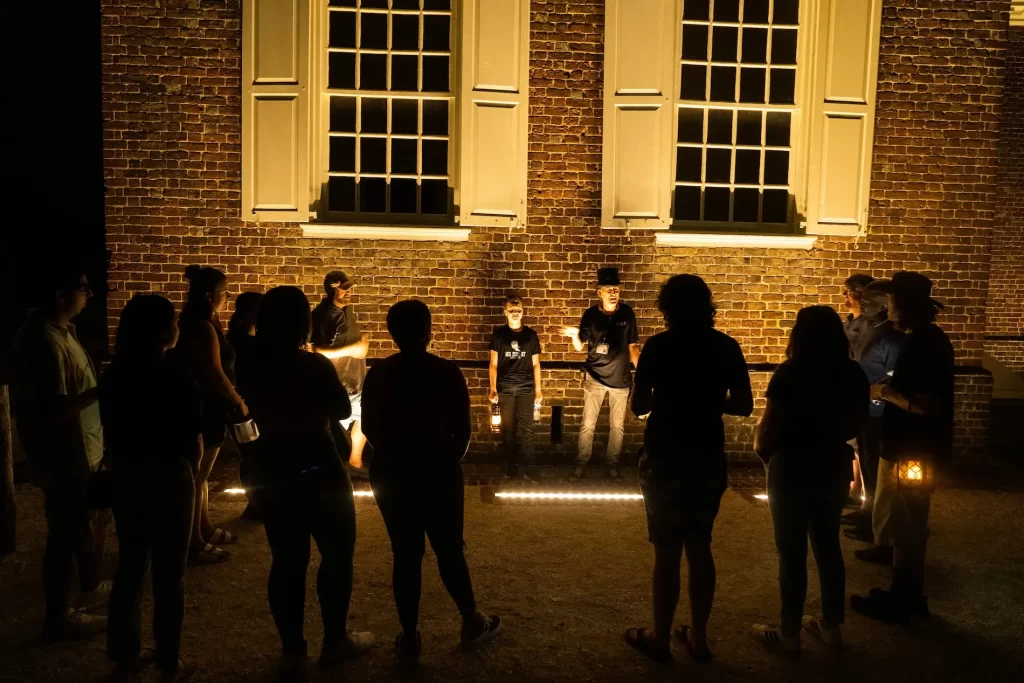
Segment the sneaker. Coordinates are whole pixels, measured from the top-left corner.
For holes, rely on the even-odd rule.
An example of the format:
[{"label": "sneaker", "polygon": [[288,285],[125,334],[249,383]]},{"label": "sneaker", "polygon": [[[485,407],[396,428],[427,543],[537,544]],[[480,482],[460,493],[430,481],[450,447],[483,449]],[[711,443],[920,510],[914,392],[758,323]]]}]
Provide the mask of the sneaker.
[{"label": "sneaker", "polygon": [[770,649],[773,649],[789,655],[799,655],[801,648],[801,644],[799,636],[788,637],[782,634],[781,629],[767,625],[761,624],[754,624],[751,628],[751,635],[757,640]]},{"label": "sneaker", "polygon": [[461,636],[461,643],[463,647],[468,649],[477,647],[498,635],[502,630],[502,621],[500,617],[495,615],[487,616],[478,612],[475,619],[468,621],[464,621]]},{"label": "sneaker", "polygon": [[886,546],[873,545],[872,547],[855,551],[855,557],[860,560],[872,563],[886,565],[892,565],[894,552],[892,546],[884,545]]},{"label": "sneaker", "polygon": [[366,653],[376,645],[374,634],[370,632],[349,631],[345,638],[331,643],[324,643],[319,660],[320,668],[327,668],[358,657]]},{"label": "sneaker", "polygon": [[505,479],[513,479],[519,477],[519,465],[509,465],[506,469],[505,475]]},{"label": "sneaker", "polygon": [[80,591],[77,603],[77,609],[81,610],[100,607],[109,603],[111,593],[113,586],[113,580],[105,580],[100,582],[93,591]]},{"label": "sneaker", "polygon": [[417,630],[414,638],[411,638],[403,631],[399,633],[395,640],[396,652],[400,659],[404,660],[409,663],[415,662],[420,657],[422,650],[422,642],[421,633]]},{"label": "sneaker", "polygon": [[618,469],[614,466],[609,466],[607,473],[608,478],[613,481],[617,481],[622,479],[622,476]]},{"label": "sneaker", "polygon": [[310,679],[310,675],[308,661],[308,657],[304,654],[282,654],[278,662],[276,672],[276,680],[280,683],[304,683]]},{"label": "sneaker", "polygon": [[830,625],[820,618],[805,615],[802,619],[802,627],[807,631],[832,649],[843,649],[843,642],[841,628],[837,625]]},{"label": "sneaker", "polygon": [[69,608],[65,615],[47,620],[44,629],[43,637],[47,640],[67,640],[91,636],[106,630],[107,626],[107,616],[95,615],[82,612]]},{"label": "sneaker", "polygon": [[532,484],[536,484],[540,482],[540,475],[538,471],[534,469],[527,469],[523,476],[524,482]]},{"label": "sneaker", "polygon": [[569,481],[575,482],[583,479],[586,475],[586,468],[582,466],[577,466],[569,476]]},{"label": "sneaker", "polygon": [[[930,613],[928,605],[928,597],[921,595],[904,597],[906,598],[911,616],[922,617],[929,617]],[[876,588],[872,588],[869,592],[869,597],[880,599],[893,599],[891,590],[887,590]]]}]

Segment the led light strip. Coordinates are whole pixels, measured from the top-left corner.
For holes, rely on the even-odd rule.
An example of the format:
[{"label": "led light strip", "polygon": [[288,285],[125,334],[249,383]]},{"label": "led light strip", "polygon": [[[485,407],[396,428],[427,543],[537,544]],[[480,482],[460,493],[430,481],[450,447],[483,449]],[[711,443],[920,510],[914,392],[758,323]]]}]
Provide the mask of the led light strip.
[{"label": "led light strip", "polygon": [[[221,492],[226,494],[237,495],[245,494],[247,489],[241,488],[226,488]],[[353,490],[353,497],[373,497],[373,492],[370,490]]]},{"label": "led light strip", "polygon": [[518,499],[561,500],[642,500],[642,495],[638,493],[586,493],[554,492],[497,492],[494,496],[498,498]]},{"label": "led light strip", "polygon": [[[760,494],[754,494],[753,498],[764,501],[768,501],[769,497],[765,492]],[[866,496],[861,495],[860,499],[863,501],[866,500]]]}]

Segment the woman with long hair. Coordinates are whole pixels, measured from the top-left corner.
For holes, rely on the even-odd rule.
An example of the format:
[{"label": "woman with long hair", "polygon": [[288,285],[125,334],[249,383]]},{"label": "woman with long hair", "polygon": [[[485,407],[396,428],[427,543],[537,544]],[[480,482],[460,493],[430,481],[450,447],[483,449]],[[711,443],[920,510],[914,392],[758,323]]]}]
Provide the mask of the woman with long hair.
[{"label": "woman with long hair", "polygon": [[670,633],[680,591],[680,568],[684,551],[688,565],[690,623],[674,630],[681,644],[698,662],[711,660],[706,631],[714,597],[716,577],[711,548],[712,529],[727,482],[723,414],[749,416],[753,409],[753,398],[746,363],[738,342],[714,328],[715,309],[709,287],[696,275],[675,275],[663,283],[657,303],[669,329],[649,339],[641,352],[633,389],[632,410],[638,416],[648,415],[639,470],[648,522],[649,539],[654,547],[653,599],[654,629],[632,628],[625,633],[626,642],[659,662],[671,660]]},{"label": "woman with long hair", "polygon": [[225,439],[228,420],[231,413],[243,415],[249,413],[245,403],[234,387],[235,352],[224,334],[219,316],[225,308],[229,294],[226,274],[214,268],[189,265],[184,272],[189,282],[187,297],[179,322],[181,334],[178,350],[184,363],[195,375],[203,394],[203,453],[195,473],[196,495],[190,561],[195,564],[212,564],[228,559],[229,553],[218,546],[237,543],[237,536],[213,525],[210,519],[208,502],[208,478]]},{"label": "woman with long hair", "polygon": [[[165,352],[176,344],[178,333],[173,305],[163,297],[151,294],[132,297],[122,312],[116,336],[116,355],[101,384],[101,412],[105,428],[113,485],[113,508],[119,545],[118,566],[109,607],[108,655],[116,664],[114,679],[133,674],[154,660],[164,681],[183,680],[192,670],[179,656],[184,615],[184,573],[192,526],[195,490],[193,472],[201,453],[201,402],[199,390],[189,372],[165,359]],[[146,571],[151,563],[155,650],[140,650],[139,607]]]},{"label": "woman with long hair", "polygon": [[305,350],[311,333],[311,308],[305,295],[296,287],[276,287],[267,292],[259,308],[255,351],[240,367],[241,390],[247,395],[260,435],[253,448],[254,471],[252,477],[272,557],[268,589],[269,604],[284,648],[279,673],[287,680],[304,674],[307,664],[307,645],[303,636],[306,578],[310,557],[310,539],[314,539],[321,555],[317,584],[324,634],[320,665],[327,667],[363,653],[373,645],[373,634],[347,631],[347,620],[351,595],[355,536],[355,512],[351,483],[336,442],[331,427],[351,414],[349,399],[329,359]]},{"label": "woman with long hair", "polygon": [[[841,515],[852,478],[853,451],[847,442],[858,434],[868,419],[869,385],[863,369],[850,356],[850,346],[841,320],[834,310],[824,305],[802,308],[791,331],[786,360],[776,371],[767,387],[767,404],[755,435],[755,451],[767,466],[769,502],[779,560],[779,579],[781,595],[781,626],[753,624],[752,635],[766,646],[792,654],[799,653],[801,627],[831,647],[842,647],[841,625],[844,621],[845,569],[838,534]],[[822,614],[821,618],[802,615],[807,589],[806,559],[809,536],[820,580]]]}]

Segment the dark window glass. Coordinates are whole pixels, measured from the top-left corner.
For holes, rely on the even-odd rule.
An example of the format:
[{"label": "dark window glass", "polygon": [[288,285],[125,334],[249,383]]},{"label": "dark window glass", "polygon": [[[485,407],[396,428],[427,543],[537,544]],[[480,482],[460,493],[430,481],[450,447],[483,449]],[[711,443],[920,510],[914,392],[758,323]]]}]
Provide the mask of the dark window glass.
[{"label": "dark window glass", "polygon": [[706,75],[707,67],[703,66],[689,65],[684,64],[681,68],[681,80],[680,99],[687,100],[706,101],[705,89],[706,87]]},{"label": "dark window glass", "polygon": [[768,23],[769,15],[769,0],[745,0],[743,14],[744,14],[743,21],[747,23]]},{"label": "dark window glass", "polygon": [[450,50],[450,17],[446,15],[425,15],[424,20],[423,43],[423,49],[429,51],[439,51],[446,52]]},{"label": "dark window glass", "polygon": [[450,0],[424,0],[423,9],[428,10],[451,10]]},{"label": "dark window glass", "polygon": [[415,175],[417,171],[417,140],[413,139],[392,139],[391,144],[391,174],[408,174]]},{"label": "dark window glass", "polygon": [[714,22],[739,22],[739,0],[715,0],[714,5],[714,14],[712,18]]},{"label": "dark window glass", "polygon": [[442,100],[423,100],[423,135],[438,135],[447,136],[449,132],[448,111],[448,101]]},{"label": "dark window glass", "polygon": [[700,220],[701,196],[701,190],[699,186],[676,186],[674,194],[674,215],[675,219],[680,221],[689,220],[695,221]]},{"label": "dark window glass", "polygon": [[693,60],[707,61],[708,29],[707,25],[697,25],[688,24],[683,25],[682,44],[682,59]]},{"label": "dark window glass", "polygon": [[357,0],[330,0],[329,5],[337,7],[356,7],[357,3]]},{"label": "dark window glass", "polygon": [[761,112],[751,111],[739,111],[737,114],[738,118],[737,123],[737,144],[748,145],[761,145]]},{"label": "dark window glass", "polygon": [[791,69],[771,69],[771,75],[769,99],[769,103],[776,104],[793,104],[795,93],[795,70]]},{"label": "dark window glass", "polygon": [[758,220],[758,208],[760,194],[759,190],[752,188],[739,188],[734,191],[733,202],[733,220],[736,222],[743,222],[756,223]]},{"label": "dark window glass", "polygon": [[365,13],[361,13],[361,26],[360,47],[364,49],[387,49],[387,14]]},{"label": "dark window glass", "polygon": [[763,201],[762,222],[769,223],[786,223],[788,220],[788,212],[789,194],[787,190],[777,190],[769,189],[764,191],[763,196]]},{"label": "dark window glass", "polygon": [[394,14],[392,17],[392,50],[408,50],[415,51],[419,49],[419,15],[410,15]]},{"label": "dark window glass", "polygon": [[417,101],[409,99],[392,99],[392,132],[399,134],[417,134],[418,117]]},{"label": "dark window glass", "polygon": [[736,161],[735,184],[759,184],[760,180],[760,174],[761,152],[757,150],[740,149],[736,151]]},{"label": "dark window glass", "polygon": [[684,6],[683,18],[687,20],[696,20],[707,21],[710,17],[710,0],[686,0]]},{"label": "dark window glass", "polygon": [[712,43],[712,60],[722,62],[737,62],[738,29],[734,27],[713,26]]},{"label": "dark window glass", "polygon": [[769,146],[790,146],[790,114],[787,112],[768,112],[767,117],[766,141],[765,144]]},{"label": "dark window glass", "polygon": [[382,9],[388,9],[388,0],[362,0],[361,5],[363,8]]},{"label": "dark window glass", "polygon": [[418,79],[418,56],[414,55],[392,55],[391,91],[417,92],[418,88],[417,77]]},{"label": "dark window glass", "polygon": [[797,53],[797,31],[789,29],[774,29],[772,36],[772,49],[771,60],[773,64],[780,64],[795,65]]},{"label": "dark window glass", "polygon": [[420,4],[419,0],[392,0],[392,8],[395,9],[420,10]]},{"label": "dark window glass", "polygon": [[789,175],[789,153],[785,151],[772,151],[770,150],[765,152],[765,162],[764,183],[767,185],[788,185]]},{"label": "dark window glass", "polygon": [[714,148],[706,150],[707,159],[706,164],[706,182],[726,183],[730,182],[731,168],[731,150]]},{"label": "dark window glass", "polygon": [[423,85],[422,90],[425,92],[449,92],[449,56],[423,56]]},{"label": "dark window glass", "polygon": [[386,212],[387,183],[385,178],[364,178],[360,179],[359,185],[360,203],[360,211],[367,213],[381,213]]},{"label": "dark window glass", "polygon": [[423,149],[422,170],[423,175],[447,175],[448,165],[448,143],[444,140],[422,140]]},{"label": "dark window glass", "polygon": [[767,29],[759,28],[744,28],[742,39],[742,51],[741,62],[748,64],[762,64],[767,62],[767,47],[768,33]]},{"label": "dark window glass", "polygon": [[355,154],[356,142],[354,137],[331,137],[329,141],[329,171],[334,172],[355,172]]},{"label": "dark window glass", "polygon": [[328,180],[328,211],[350,212],[355,210],[355,178],[351,177],[330,177]]},{"label": "dark window glass", "polygon": [[442,180],[422,180],[421,201],[421,213],[426,214],[443,215],[448,213],[448,191],[447,182]]},{"label": "dark window glass", "polygon": [[386,173],[386,153],[387,143],[385,138],[378,138],[362,137],[360,140],[360,173],[381,174]]},{"label": "dark window glass", "polygon": [[699,143],[703,142],[703,110],[694,108],[680,108],[678,115],[678,142],[684,142]]},{"label": "dark window glass", "polygon": [[708,118],[708,127],[707,142],[715,144],[731,144],[732,140],[732,128],[733,112],[730,110],[710,110]]},{"label": "dark window glass", "polygon": [[711,100],[722,102],[735,102],[735,91],[736,67],[712,67],[711,82]]},{"label": "dark window glass", "polygon": [[332,89],[355,89],[355,53],[341,53],[333,52],[329,54],[328,77],[328,87]]},{"label": "dark window glass", "polygon": [[729,214],[730,192],[729,188],[715,187],[705,188],[704,199],[704,220],[709,221],[729,221]]},{"label": "dark window glass", "polygon": [[329,46],[337,48],[356,48],[356,14],[353,12],[330,12],[329,35]]},{"label": "dark window glass", "polygon": [[799,0],[775,0],[774,7],[773,24],[789,24],[794,25],[798,24],[799,14]]},{"label": "dark window glass", "polygon": [[356,128],[356,98],[352,97],[332,97],[330,100],[330,130],[333,132],[355,132]]},{"label": "dark window glass", "polygon": [[386,90],[387,86],[386,77],[386,71],[387,55],[381,54],[372,54],[362,53],[360,56],[360,89],[369,90]]},{"label": "dark window glass", "polygon": [[391,204],[390,209],[392,213],[416,213],[416,199],[417,185],[415,179],[392,179],[390,188],[391,198]]},{"label": "dark window glass", "polygon": [[753,103],[764,103],[765,99],[765,86],[766,68],[741,68],[740,85],[740,102]]},{"label": "dark window glass", "polygon": [[362,107],[361,132],[379,133],[383,133],[387,132],[387,100],[380,98],[364,98],[362,101]]},{"label": "dark window glass", "polygon": [[678,181],[701,182],[702,150],[698,147],[677,147],[677,157],[676,180]]}]

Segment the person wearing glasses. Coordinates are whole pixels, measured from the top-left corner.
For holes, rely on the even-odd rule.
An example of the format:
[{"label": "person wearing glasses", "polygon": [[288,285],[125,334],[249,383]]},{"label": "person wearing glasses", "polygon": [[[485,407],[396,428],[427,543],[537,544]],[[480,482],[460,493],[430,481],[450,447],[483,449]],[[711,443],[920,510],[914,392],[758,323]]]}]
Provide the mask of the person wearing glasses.
[{"label": "person wearing glasses", "polygon": [[211,471],[226,437],[226,430],[230,414],[246,415],[249,409],[234,387],[235,351],[225,336],[220,319],[229,297],[227,276],[217,268],[189,265],[184,273],[189,282],[186,302],[179,318],[180,338],[175,350],[180,360],[195,375],[203,395],[202,424],[203,452],[195,474],[196,491],[194,523],[189,558],[191,563],[202,565],[218,563],[229,558],[229,553],[219,546],[236,543],[239,539],[235,534],[214,526],[210,519],[208,501],[208,481]]},{"label": "person wearing glasses", "polygon": [[[874,323],[870,316],[864,314],[862,306],[863,293],[866,286],[875,280],[871,275],[856,272],[845,280],[842,287],[844,306],[849,312],[843,320],[843,324],[850,347],[851,356],[856,360],[860,358],[872,335]],[[868,488],[874,489],[874,472],[865,472],[864,464],[861,459],[861,443],[857,443],[856,453],[853,468],[854,479],[851,485],[850,501],[860,506],[857,511],[871,510],[866,498]]]},{"label": "person wearing glasses", "polygon": [[110,582],[101,582],[99,570],[104,536],[104,516],[90,509],[87,493],[90,477],[100,469],[104,454],[97,374],[92,360],[79,342],[73,321],[83,310],[93,294],[82,269],[74,265],[58,264],[45,283],[46,295],[40,308],[32,312],[17,334],[12,348],[12,407],[19,435],[32,471],[33,482],[43,489],[47,531],[43,568],[46,614],[44,637],[48,639],[77,638],[104,630],[107,618],[73,608],[70,597],[76,562],[80,588],[78,605],[95,604],[109,597]]}]

